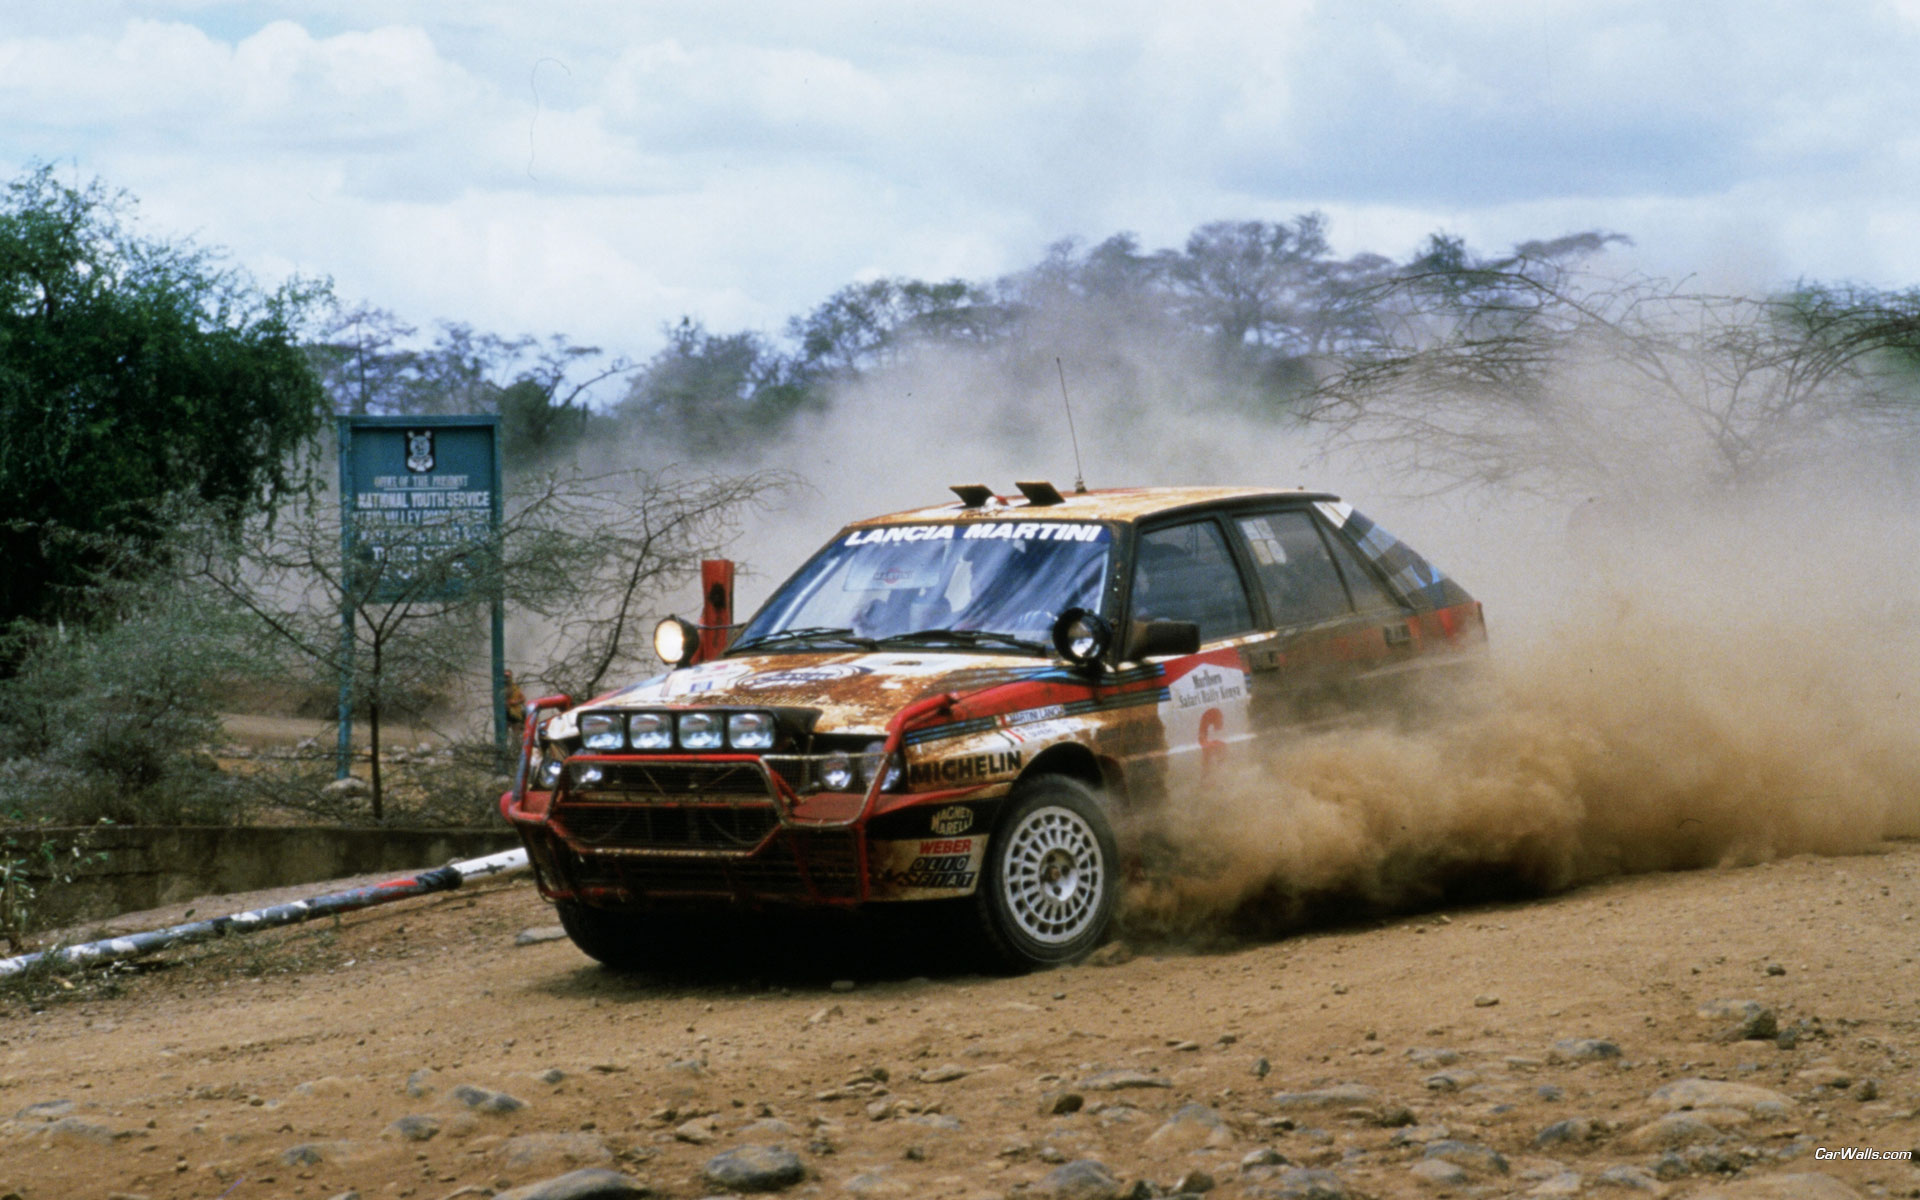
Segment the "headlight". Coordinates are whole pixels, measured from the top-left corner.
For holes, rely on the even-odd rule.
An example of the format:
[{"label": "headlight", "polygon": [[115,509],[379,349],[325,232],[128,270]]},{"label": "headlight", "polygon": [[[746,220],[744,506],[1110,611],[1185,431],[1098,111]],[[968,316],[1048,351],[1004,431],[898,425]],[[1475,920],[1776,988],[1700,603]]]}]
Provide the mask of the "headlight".
[{"label": "headlight", "polygon": [[828,791],[843,792],[854,790],[856,772],[852,761],[849,756],[842,752],[834,752],[822,757],[819,765],[821,785]]},{"label": "headlight", "polygon": [[667,750],[673,747],[673,734],[670,716],[666,713],[646,712],[632,715],[628,721],[629,738],[634,749],[648,751]]},{"label": "headlight", "polygon": [[543,757],[536,774],[536,786],[541,790],[553,790],[558,784],[565,765],[564,758],[558,747],[548,744],[543,753]]},{"label": "headlight", "polygon": [[657,654],[664,662],[677,667],[684,667],[690,663],[699,646],[699,630],[686,620],[671,616],[662,620],[656,627],[654,634],[654,646]]},{"label": "headlight", "polygon": [[619,718],[612,714],[596,713],[583,716],[580,722],[580,729],[583,747],[590,750],[620,750],[624,743]]},{"label": "headlight", "polygon": [[759,750],[770,749],[774,744],[775,726],[772,714],[764,712],[739,712],[728,715],[727,738],[731,747],[737,750]]},{"label": "headlight", "polygon": [[678,723],[679,742],[683,750],[701,750],[718,749],[722,744],[722,725],[720,714],[708,712],[690,712],[679,715]]}]

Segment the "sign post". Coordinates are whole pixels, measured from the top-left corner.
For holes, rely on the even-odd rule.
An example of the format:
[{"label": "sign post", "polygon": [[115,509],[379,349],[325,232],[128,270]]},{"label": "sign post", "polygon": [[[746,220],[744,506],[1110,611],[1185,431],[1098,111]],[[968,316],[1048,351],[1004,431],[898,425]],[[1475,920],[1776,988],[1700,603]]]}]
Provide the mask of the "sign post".
[{"label": "sign post", "polygon": [[[493,735],[503,754],[508,740],[505,716],[503,597],[497,567],[503,510],[502,469],[498,446],[498,415],[452,416],[341,416],[338,422],[343,577],[337,778],[350,774],[356,607],[366,603],[446,603],[466,598],[476,584],[488,590],[491,624]],[[495,569],[475,569],[490,561]]]}]

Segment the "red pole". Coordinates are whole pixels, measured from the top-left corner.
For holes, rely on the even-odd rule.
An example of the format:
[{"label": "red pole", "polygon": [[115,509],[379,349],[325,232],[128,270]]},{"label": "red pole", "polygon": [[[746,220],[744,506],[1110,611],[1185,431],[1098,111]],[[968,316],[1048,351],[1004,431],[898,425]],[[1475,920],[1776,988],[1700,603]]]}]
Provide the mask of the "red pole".
[{"label": "red pole", "polygon": [[698,654],[693,658],[696,663],[716,658],[723,653],[732,640],[733,604],[735,565],[731,559],[702,560],[701,567],[703,607],[699,625],[701,630]]}]

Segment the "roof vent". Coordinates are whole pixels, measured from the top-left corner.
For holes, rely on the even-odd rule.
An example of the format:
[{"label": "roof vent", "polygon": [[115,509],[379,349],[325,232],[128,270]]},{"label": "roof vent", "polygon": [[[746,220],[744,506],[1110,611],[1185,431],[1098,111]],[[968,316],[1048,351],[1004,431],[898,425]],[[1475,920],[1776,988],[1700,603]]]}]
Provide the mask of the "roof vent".
[{"label": "roof vent", "polygon": [[1025,481],[1015,483],[1018,490],[1026,497],[1030,506],[1043,507],[1058,505],[1064,503],[1064,497],[1051,482],[1041,481]]},{"label": "roof vent", "polygon": [[960,499],[964,508],[978,508],[984,506],[994,495],[991,489],[984,485],[976,484],[952,485],[950,488]]}]

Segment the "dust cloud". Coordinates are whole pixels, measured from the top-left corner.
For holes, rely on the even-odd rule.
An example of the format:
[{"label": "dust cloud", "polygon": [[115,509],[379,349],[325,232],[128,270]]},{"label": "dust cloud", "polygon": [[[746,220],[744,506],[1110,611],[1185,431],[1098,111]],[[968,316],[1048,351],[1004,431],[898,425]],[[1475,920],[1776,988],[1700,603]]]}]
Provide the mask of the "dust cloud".
[{"label": "dust cloud", "polygon": [[[1258,416],[1200,361],[1184,361],[1115,330],[1062,317],[1051,334],[1012,354],[921,351],[851,387],[770,461],[809,480],[810,488],[744,536],[743,614],[847,519],[947,501],[947,484],[1049,478],[1066,488],[1075,466],[1053,355],[1064,359],[1089,487],[1189,484],[1303,485],[1338,492],[1459,579],[1485,606],[1491,638],[1484,680],[1470,693],[1432,698],[1421,721],[1389,717],[1321,732],[1274,731],[1253,761],[1198,793],[1172,796],[1150,831],[1164,866],[1130,888],[1128,919],[1136,930],[1184,937],[1285,927],[1307,918],[1403,909],[1469,891],[1546,892],[1621,873],[1746,864],[1802,853],[1867,852],[1885,838],[1920,835],[1920,637],[1914,568],[1914,498],[1900,462],[1867,445],[1828,444],[1824,456],[1736,490],[1704,486],[1691,415],[1621,410],[1623,395],[1589,365],[1567,379],[1559,403],[1588,409],[1578,471],[1557,495],[1483,487],[1418,500],[1424,482],[1329,444],[1314,427]],[[1607,463],[1606,480],[1592,484],[1593,462]]]}]

